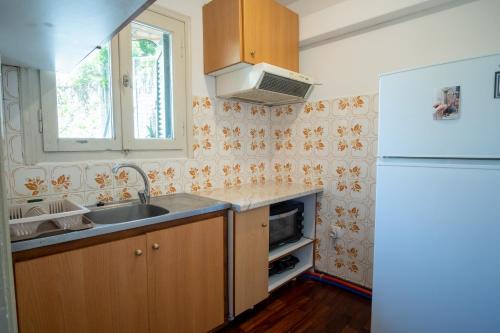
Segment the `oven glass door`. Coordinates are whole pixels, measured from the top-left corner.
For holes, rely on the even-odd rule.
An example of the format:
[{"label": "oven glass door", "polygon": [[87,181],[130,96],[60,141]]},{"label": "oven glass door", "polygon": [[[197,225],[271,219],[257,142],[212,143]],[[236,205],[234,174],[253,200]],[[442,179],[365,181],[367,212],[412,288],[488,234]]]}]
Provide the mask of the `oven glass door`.
[{"label": "oven glass door", "polygon": [[297,228],[297,219],[298,209],[294,209],[291,211],[287,212],[277,215],[270,216],[269,220],[270,222],[270,242],[269,240],[270,247],[277,246],[288,241],[288,240],[296,238]]}]

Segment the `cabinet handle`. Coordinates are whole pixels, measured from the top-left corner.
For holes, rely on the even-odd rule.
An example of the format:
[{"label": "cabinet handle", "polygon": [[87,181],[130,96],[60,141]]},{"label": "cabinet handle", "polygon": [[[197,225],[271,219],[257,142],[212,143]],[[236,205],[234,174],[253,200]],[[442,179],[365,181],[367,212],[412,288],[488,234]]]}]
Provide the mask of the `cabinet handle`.
[{"label": "cabinet handle", "polygon": [[134,252],[136,256],[141,256],[143,253],[143,251],[139,249],[136,249],[138,250],[134,250],[136,251]]},{"label": "cabinet handle", "polygon": [[267,225],[268,224],[264,223],[261,225],[263,228],[267,227]]},{"label": "cabinet handle", "polygon": [[152,246],[152,247],[154,250],[158,250],[160,247],[161,246],[157,243],[154,243]]},{"label": "cabinet handle", "polygon": [[251,57],[255,57],[256,53],[255,51],[251,51],[250,53]]}]

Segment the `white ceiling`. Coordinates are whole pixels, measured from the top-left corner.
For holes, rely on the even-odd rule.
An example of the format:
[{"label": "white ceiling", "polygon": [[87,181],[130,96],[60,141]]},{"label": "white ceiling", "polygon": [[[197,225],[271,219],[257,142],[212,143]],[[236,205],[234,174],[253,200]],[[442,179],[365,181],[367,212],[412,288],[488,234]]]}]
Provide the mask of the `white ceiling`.
[{"label": "white ceiling", "polygon": [[299,14],[299,16],[305,16],[321,10],[332,6],[336,4],[345,1],[349,0],[278,0],[281,4],[285,5],[291,9]]},{"label": "white ceiling", "polygon": [[279,0],[277,1],[283,5],[287,6],[292,3],[297,2],[300,0]]}]

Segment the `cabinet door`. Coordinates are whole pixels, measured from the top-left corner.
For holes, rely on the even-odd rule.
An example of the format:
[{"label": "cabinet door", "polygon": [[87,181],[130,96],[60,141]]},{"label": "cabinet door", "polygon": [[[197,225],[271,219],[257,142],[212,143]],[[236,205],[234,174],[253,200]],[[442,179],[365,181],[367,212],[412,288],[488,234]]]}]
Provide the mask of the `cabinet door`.
[{"label": "cabinet door", "polygon": [[241,213],[235,213],[234,224],[234,309],[235,316],[253,306],[268,297],[268,266],[269,244],[269,230],[268,226],[269,214],[269,206],[268,206]]},{"label": "cabinet door", "polygon": [[21,333],[33,332],[44,333],[70,332],[74,333],[117,332],[148,332],[148,327],[146,255],[139,251],[146,251],[146,236],[139,236],[20,262],[15,264],[15,278],[19,327]]},{"label": "cabinet door", "polygon": [[243,57],[244,61],[253,64],[264,62],[268,63],[295,71],[299,71],[299,23],[297,14],[273,0],[243,0],[243,34],[244,46]]},{"label": "cabinet door", "polygon": [[203,8],[203,20],[204,62],[204,68],[205,74],[207,74],[242,61],[242,8],[240,0],[215,0],[206,4]]},{"label": "cabinet door", "polygon": [[225,252],[224,221],[222,217],[191,223],[147,234],[148,250],[148,276],[150,316],[150,324],[151,332],[191,333],[206,332],[222,324],[225,318]]}]

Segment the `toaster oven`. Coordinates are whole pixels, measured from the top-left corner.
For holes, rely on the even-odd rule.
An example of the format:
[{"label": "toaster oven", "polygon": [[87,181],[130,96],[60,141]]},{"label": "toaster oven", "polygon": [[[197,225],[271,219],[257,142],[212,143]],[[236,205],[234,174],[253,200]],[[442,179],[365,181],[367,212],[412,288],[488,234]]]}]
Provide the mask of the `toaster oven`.
[{"label": "toaster oven", "polygon": [[302,238],[303,234],[304,206],[303,202],[293,201],[287,201],[287,202],[275,204],[270,206],[269,229],[269,248],[272,249],[280,246],[284,244],[296,242]]}]

